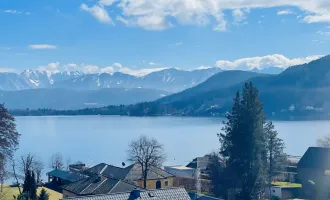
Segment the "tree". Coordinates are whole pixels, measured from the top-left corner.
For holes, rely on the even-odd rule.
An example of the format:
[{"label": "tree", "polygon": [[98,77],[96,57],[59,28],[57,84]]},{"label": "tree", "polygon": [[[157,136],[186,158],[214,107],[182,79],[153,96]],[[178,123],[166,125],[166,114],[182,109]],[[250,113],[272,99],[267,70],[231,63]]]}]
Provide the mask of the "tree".
[{"label": "tree", "polygon": [[321,147],[330,148],[330,135],[327,135],[322,137],[317,139],[316,143],[318,147]]},{"label": "tree", "polygon": [[37,193],[36,195],[37,190],[37,186],[35,177],[35,173],[33,171],[29,170],[27,170],[25,176],[25,178],[23,186],[23,193],[21,194],[24,194],[28,196],[30,200],[36,200],[37,198]]},{"label": "tree", "polygon": [[44,165],[43,162],[34,155],[30,153],[27,154],[21,157],[21,158],[19,162],[20,166],[20,168],[23,174],[28,170],[30,170],[34,172],[36,176],[36,180],[38,184],[39,183],[41,178],[42,170],[44,169]]},{"label": "tree", "polygon": [[10,115],[8,111],[4,106],[4,104],[0,104],[0,171],[1,191],[4,180],[8,174],[6,172],[6,164],[12,157],[15,150],[17,149],[18,145],[18,140],[20,135],[18,133],[16,129],[15,119]]},{"label": "tree", "polygon": [[209,175],[211,183],[211,192],[217,197],[223,198],[224,199],[228,199],[228,190],[230,187],[230,183],[231,179],[230,174],[226,173],[226,168],[225,164],[223,160],[218,153],[214,153],[212,154],[211,154],[209,159],[209,163],[207,167],[209,171]]},{"label": "tree", "polygon": [[55,153],[57,154],[53,154],[51,158],[51,162],[50,167],[54,169],[63,169],[64,165],[63,158],[61,154],[59,153]]},{"label": "tree", "polygon": [[250,81],[244,84],[242,93],[237,92],[234,101],[231,111],[226,116],[227,120],[224,123],[223,133],[218,134],[221,145],[221,155],[225,160],[228,173],[232,174],[231,186],[230,190],[234,190],[237,194],[237,198],[248,200],[261,199],[264,192],[266,169],[267,154],[266,153],[266,138],[264,132],[265,116],[263,110],[263,106],[261,102],[258,98],[258,91]]},{"label": "tree", "polygon": [[10,158],[12,157],[15,150],[17,149],[18,145],[18,140],[20,135],[18,133],[16,129],[15,119],[10,115],[8,111],[4,106],[4,104],[0,104],[0,139],[1,137],[0,144],[0,153],[6,158]]},{"label": "tree", "polygon": [[138,139],[133,141],[129,144],[128,155],[128,161],[134,163],[138,164],[141,168],[141,172],[143,177],[144,184],[144,188],[146,188],[147,184],[147,179],[148,173],[151,167],[156,166],[161,166],[162,164],[165,160],[165,156],[164,152],[163,145],[159,143],[156,139],[145,137],[147,136],[142,136]]},{"label": "tree", "polygon": [[39,198],[38,196],[38,200],[49,200],[49,195],[45,189],[43,188],[40,193]]},{"label": "tree", "polygon": [[270,189],[271,183],[273,180],[274,176],[278,175],[281,170],[282,172],[285,163],[287,159],[285,154],[283,151],[285,146],[283,140],[279,138],[278,137],[278,132],[276,131],[272,122],[267,122],[264,127],[264,131],[265,131],[267,144],[266,148],[267,150],[267,182],[269,186],[269,190]]}]

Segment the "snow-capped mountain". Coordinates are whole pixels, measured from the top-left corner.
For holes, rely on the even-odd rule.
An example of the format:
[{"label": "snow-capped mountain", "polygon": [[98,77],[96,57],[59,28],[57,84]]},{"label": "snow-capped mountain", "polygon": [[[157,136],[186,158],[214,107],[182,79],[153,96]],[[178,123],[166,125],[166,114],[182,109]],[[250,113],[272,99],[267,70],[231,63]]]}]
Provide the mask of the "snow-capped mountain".
[{"label": "snow-capped mountain", "polygon": [[40,88],[47,88],[56,83],[70,79],[75,78],[82,75],[82,73],[78,72],[64,72],[52,73],[45,71],[33,70],[27,69],[22,72],[18,74],[14,73],[0,73],[0,90],[7,90],[11,91],[20,90]]},{"label": "snow-capped mountain", "polygon": [[118,72],[111,74],[106,73],[96,74],[87,74],[71,79],[53,84],[52,87],[59,88],[68,88],[81,90],[86,89],[115,88],[141,88],[156,89],[163,90],[171,92],[178,92],[196,85],[204,81],[211,76],[221,71],[221,69],[217,68],[213,68],[198,70],[188,71],[172,68],[167,69],[151,73],[141,77],[131,75]]},{"label": "snow-capped mountain", "polygon": [[46,71],[35,70],[27,69],[18,74],[14,73],[0,73],[0,90],[14,91],[19,90],[42,88],[58,88],[82,90],[92,90],[106,88],[140,88],[155,89],[173,92],[177,92],[194,86],[204,81],[213,75],[221,71],[221,68],[212,68],[189,71],[172,68],[146,74],[145,76],[135,76],[118,72],[111,74],[107,73],[95,74],[84,74],[80,72],[69,72],[69,71],[53,73]]}]

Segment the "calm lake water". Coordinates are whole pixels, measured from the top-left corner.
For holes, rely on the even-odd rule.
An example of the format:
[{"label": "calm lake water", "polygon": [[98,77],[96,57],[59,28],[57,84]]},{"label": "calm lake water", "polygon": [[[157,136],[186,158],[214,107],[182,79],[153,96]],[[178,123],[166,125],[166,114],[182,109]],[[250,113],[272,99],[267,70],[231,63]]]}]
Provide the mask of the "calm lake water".
[{"label": "calm lake water", "polygon": [[[221,131],[223,119],[215,118],[161,117],[143,117],[139,118],[131,117],[109,116],[67,116],[57,117],[16,117],[19,133],[22,135],[20,141],[20,147],[16,154],[18,156],[31,152],[39,156],[42,161],[48,166],[51,155],[57,152],[61,153],[65,160],[70,157],[72,161],[82,161],[91,165],[103,162],[120,166],[122,162],[126,160],[126,153],[127,147],[130,141],[137,138],[141,135],[146,135],[155,138],[163,143],[167,156],[166,165],[175,165],[186,164],[195,157],[209,153],[219,148],[217,133]],[[275,121],[274,124],[280,135],[286,144],[286,152],[291,155],[296,155],[301,156],[309,146],[314,146],[317,138],[330,133],[330,121]]]}]

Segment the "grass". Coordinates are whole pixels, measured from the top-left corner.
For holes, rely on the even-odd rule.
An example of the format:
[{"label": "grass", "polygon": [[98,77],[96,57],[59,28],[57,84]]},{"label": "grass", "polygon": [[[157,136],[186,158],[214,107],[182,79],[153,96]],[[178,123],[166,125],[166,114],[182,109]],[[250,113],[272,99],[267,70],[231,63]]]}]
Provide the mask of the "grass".
[{"label": "grass", "polygon": [[272,182],[272,185],[279,186],[283,186],[298,187],[302,187],[302,185],[297,183],[283,182]]},{"label": "grass", "polygon": [[[3,191],[0,197],[0,200],[2,199],[7,200],[11,200],[15,199],[13,197],[14,194],[17,197],[19,193],[18,187],[11,187],[8,185],[4,185]],[[49,195],[49,200],[58,200],[62,198],[63,198],[63,196],[62,194],[50,189],[43,187],[39,187],[37,191],[38,196],[42,188],[44,188],[47,192]]]}]

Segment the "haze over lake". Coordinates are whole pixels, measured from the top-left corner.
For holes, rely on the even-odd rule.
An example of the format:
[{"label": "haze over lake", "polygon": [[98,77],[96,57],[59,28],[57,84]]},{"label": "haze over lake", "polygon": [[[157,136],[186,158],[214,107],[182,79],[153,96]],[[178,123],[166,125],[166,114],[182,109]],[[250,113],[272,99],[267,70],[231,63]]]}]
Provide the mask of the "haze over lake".
[{"label": "haze over lake", "polygon": [[[145,135],[153,137],[163,143],[167,156],[167,160],[165,165],[186,165],[193,157],[201,156],[219,148],[217,133],[221,132],[221,128],[223,127],[221,118],[200,118],[178,117],[139,117],[101,116],[56,116],[52,117],[16,117],[18,131],[21,135],[19,149],[16,154],[16,157],[30,152],[36,154],[48,166],[51,155],[58,152],[62,154],[65,160],[70,157],[72,162],[81,161],[87,164],[91,165],[103,162],[120,166],[123,161],[126,161],[126,153],[127,147],[130,141],[137,138],[141,135]],[[286,153],[299,156],[303,155],[307,148],[314,145],[317,138],[330,133],[330,121],[274,121],[275,126],[286,145]]]}]

